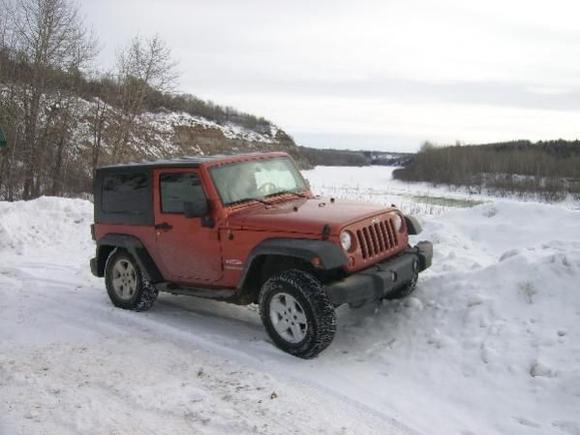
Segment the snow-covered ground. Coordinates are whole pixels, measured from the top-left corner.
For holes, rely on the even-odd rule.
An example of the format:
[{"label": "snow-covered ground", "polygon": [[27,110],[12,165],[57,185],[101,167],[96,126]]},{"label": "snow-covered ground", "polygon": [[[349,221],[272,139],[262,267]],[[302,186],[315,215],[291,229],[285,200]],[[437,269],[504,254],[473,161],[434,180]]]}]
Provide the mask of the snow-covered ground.
[{"label": "snow-covered ground", "polygon": [[[479,193],[478,189],[458,186],[440,185],[436,186],[430,183],[409,183],[392,179],[392,173],[397,167],[373,166],[366,167],[317,167],[312,170],[302,171],[319,194],[341,198],[357,198],[363,200],[387,205],[394,204],[409,213],[423,215],[435,215],[447,212],[450,208],[461,207],[467,207],[499,199],[484,191]],[[558,205],[572,209],[580,210],[580,203],[571,199],[566,199]],[[518,201],[537,202],[531,194],[527,196]]]},{"label": "snow-covered ground", "polygon": [[[114,309],[107,299],[102,280],[91,277],[87,263],[94,250],[88,227],[92,220],[92,204],[79,200],[42,198],[33,202],[0,203],[0,434],[70,434],[312,433],[441,434],[580,434],[580,212],[568,207],[481,198],[487,202],[470,208],[451,208],[449,202],[437,209],[423,208],[424,238],[435,242],[434,267],[423,274],[416,293],[406,301],[387,302],[354,310],[344,307],[338,311],[338,334],[332,346],[314,360],[305,361],[283,354],[270,343],[258,320],[257,309],[164,294],[147,314]],[[321,167],[306,173],[316,191],[386,202],[392,193],[401,193],[398,202],[410,208],[419,188],[391,181],[389,173],[376,172],[373,184],[366,168],[337,170]],[[381,187],[383,195],[362,195],[360,186]],[[431,195],[445,198],[445,191]]]}]

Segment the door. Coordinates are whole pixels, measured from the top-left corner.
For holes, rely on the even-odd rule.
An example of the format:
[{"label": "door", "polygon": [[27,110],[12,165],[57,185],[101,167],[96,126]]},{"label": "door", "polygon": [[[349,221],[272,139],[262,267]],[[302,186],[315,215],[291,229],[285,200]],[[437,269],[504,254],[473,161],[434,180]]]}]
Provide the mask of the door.
[{"label": "door", "polygon": [[217,228],[208,227],[208,220],[200,217],[192,218],[186,218],[184,211],[184,203],[193,201],[197,199],[207,199],[198,170],[193,168],[185,169],[160,169],[155,171],[155,221],[157,253],[162,266],[162,273],[167,280],[174,282],[193,285],[198,284],[210,284],[220,279],[222,275],[222,259],[221,248]]}]

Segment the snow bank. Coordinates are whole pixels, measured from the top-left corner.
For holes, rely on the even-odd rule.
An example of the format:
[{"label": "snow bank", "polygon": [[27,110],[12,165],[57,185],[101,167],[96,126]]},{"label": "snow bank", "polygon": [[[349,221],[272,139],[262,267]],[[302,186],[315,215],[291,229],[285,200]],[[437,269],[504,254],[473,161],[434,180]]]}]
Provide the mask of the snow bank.
[{"label": "snow bank", "polygon": [[0,202],[0,255],[15,254],[22,256],[37,257],[41,254],[62,256],[66,258],[77,258],[80,254],[84,259],[94,246],[90,238],[90,225],[93,221],[93,204],[86,200],[49,197],[43,197],[33,201]]},{"label": "snow bank", "polygon": [[580,213],[553,206],[500,201],[425,219],[425,232],[418,238],[433,240],[435,253],[432,269],[423,274],[414,297],[402,302],[385,302],[372,313],[367,309],[346,312],[340,334],[344,334],[343,348],[350,348],[355,355],[361,351],[370,366],[382,366],[389,388],[397,390],[396,408],[404,420],[417,418],[418,404],[424,404],[421,414],[436,430],[420,422],[420,429],[426,433],[455,433],[458,429],[473,433],[537,434],[558,433],[579,434],[580,427]]}]

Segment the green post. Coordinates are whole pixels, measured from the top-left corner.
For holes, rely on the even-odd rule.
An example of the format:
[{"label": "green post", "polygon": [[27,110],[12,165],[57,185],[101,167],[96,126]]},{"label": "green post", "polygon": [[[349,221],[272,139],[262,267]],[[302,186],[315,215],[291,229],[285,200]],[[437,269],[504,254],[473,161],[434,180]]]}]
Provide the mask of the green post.
[{"label": "green post", "polygon": [[1,127],[0,130],[0,150],[8,146],[7,142],[6,137]]}]

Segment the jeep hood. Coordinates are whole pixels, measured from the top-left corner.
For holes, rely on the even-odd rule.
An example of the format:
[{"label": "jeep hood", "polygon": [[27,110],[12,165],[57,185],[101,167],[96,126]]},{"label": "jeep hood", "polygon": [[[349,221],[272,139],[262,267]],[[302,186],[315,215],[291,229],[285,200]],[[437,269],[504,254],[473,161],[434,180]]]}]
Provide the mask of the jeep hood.
[{"label": "jeep hood", "polygon": [[395,209],[378,205],[339,199],[333,201],[325,198],[308,199],[304,198],[274,203],[270,206],[259,204],[240,210],[232,212],[229,219],[231,226],[246,230],[286,232],[309,234],[321,234],[324,226],[330,225],[330,235],[337,235],[341,229],[348,225]]}]

